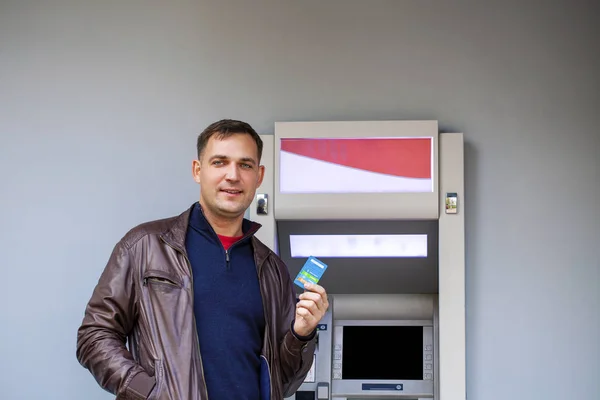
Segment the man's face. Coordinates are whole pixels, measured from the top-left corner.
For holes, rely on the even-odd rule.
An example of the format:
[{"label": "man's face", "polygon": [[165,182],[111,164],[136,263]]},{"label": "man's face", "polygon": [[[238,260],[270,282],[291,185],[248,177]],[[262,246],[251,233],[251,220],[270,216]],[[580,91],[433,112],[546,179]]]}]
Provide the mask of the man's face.
[{"label": "man's face", "polygon": [[201,185],[201,195],[200,202],[205,210],[216,216],[224,218],[235,218],[241,216],[250,205],[254,197],[256,190],[262,182],[264,174],[264,167],[259,165],[257,145],[249,134],[235,134],[227,138],[219,139],[215,135],[210,138],[199,161],[195,160],[193,164],[193,173],[195,180]]}]

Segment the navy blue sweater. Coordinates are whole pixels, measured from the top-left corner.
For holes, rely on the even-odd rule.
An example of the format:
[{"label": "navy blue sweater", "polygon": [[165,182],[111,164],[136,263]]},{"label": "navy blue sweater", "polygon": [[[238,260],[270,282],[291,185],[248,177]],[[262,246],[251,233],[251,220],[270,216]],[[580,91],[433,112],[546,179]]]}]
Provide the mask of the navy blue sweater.
[{"label": "navy blue sweater", "polygon": [[243,227],[244,237],[231,246],[226,252],[219,238],[203,215],[199,204],[197,202],[192,209],[186,239],[186,249],[191,263],[194,282],[194,309],[205,378],[210,400],[258,400],[260,393],[260,357],[265,326],[263,306],[250,237],[251,221],[244,220]]}]

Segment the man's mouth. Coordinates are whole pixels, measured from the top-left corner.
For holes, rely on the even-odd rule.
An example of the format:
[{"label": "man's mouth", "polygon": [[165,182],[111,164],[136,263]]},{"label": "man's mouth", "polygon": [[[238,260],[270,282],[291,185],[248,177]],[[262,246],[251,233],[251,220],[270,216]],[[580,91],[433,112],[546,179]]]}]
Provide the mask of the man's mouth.
[{"label": "man's mouth", "polygon": [[221,189],[221,191],[227,193],[227,194],[236,195],[241,194],[242,192],[241,190],[231,189]]}]

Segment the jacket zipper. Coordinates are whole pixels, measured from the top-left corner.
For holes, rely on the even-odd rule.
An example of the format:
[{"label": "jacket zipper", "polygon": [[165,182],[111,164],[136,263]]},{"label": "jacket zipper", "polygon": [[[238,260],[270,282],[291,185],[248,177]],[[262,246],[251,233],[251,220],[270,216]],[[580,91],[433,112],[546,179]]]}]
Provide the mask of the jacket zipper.
[{"label": "jacket zipper", "polygon": [[[232,248],[241,241],[249,237],[255,233],[256,229],[252,228],[241,237],[237,242],[233,243],[231,247],[228,249],[224,249],[224,247],[221,242],[216,232],[212,226],[206,221],[208,225],[211,232],[212,232],[218,243],[221,243],[221,247],[225,250],[226,269],[229,269],[230,261],[230,256],[229,254]],[[204,219],[206,219],[206,217],[203,210],[201,208],[201,212]]]},{"label": "jacket zipper", "polygon": [[272,379],[269,362],[265,356],[263,355],[259,356],[264,359],[267,366],[267,372],[269,376],[269,400],[273,400],[272,385]]},{"label": "jacket zipper", "polygon": [[[203,368],[202,357],[197,329],[195,314],[193,310],[193,304],[192,306],[192,312],[196,341],[201,363],[201,373],[204,384],[204,389],[205,395],[207,400],[209,399],[207,389],[206,381]],[[186,260],[187,264],[190,274],[191,279],[192,303],[194,300],[194,281],[193,272],[191,267],[191,263],[185,252],[167,242],[166,240],[161,237],[161,240],[170,247],[181,254]]]},{"label": "jacket zipper", "polygon": [[[269,331],[270,321],[270,317],[268,313],[264,304],[264,294],[262,280],[262,266],[257,261],[256,256],[254,260],[256,265],[257,271],[257,277],[259,281],[260,293],[263,300],[263,311],[265,318],[265,332],[267,343],[267,348],[271,347]],[[262,353],[260,357],[264,358],[267,366],[267,373],[269,377],[269,399],[274,400],[273,393],[273,378],[271,373],[269,360]],[[225,249],[226,268],[229,269],[230,261],[230,252],[234,246],[238,244],[241,240],[245,239],[252,234],[249,232],[235,243],[234,242],[229,249]]]},{"label": "jacket zipper", "polygon": [[[255,255],[255,262],[257,270],[257,276],[259,281],[259,285],[261,294],[261,298],[263,299],[263,309],[265,320],[265,333],[267,344],[267,348],[271,348],[271,342],[269,333],[270,321],[270,317],[266,308],[264,300],[265,299],[264,295],[262,277],[262,264],[259,264]],[[273,393],[273,385],[272,378],[269,361],[263,354],[260,356],[264,358],[267,365],[267,372],[269,376],[269,388],[270,400],[274,400]]]}]

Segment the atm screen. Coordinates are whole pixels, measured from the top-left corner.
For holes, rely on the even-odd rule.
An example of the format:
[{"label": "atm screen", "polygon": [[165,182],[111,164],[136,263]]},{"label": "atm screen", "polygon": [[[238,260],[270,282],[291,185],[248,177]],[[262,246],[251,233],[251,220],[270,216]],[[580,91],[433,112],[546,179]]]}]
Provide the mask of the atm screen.
[{"label": "atm screen", "polygon": [[423,380],[423,326],[343,326],[342,372],[342,379],[381,380]]}]

